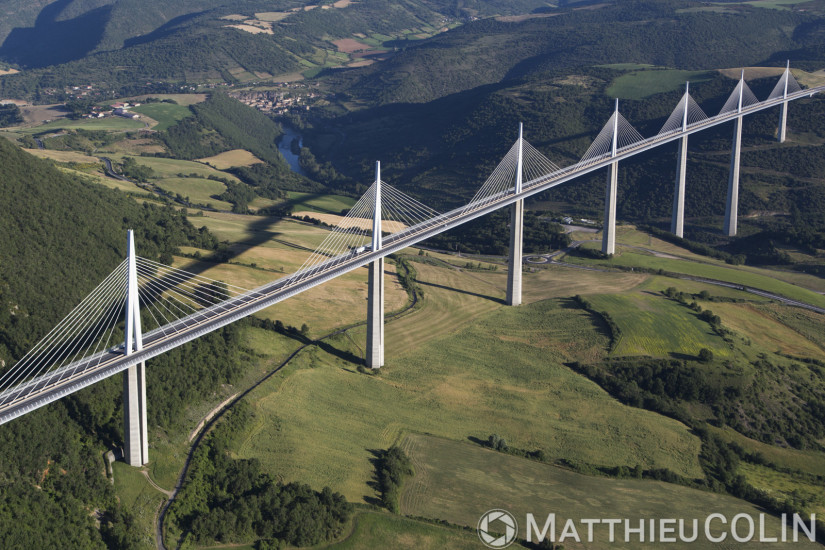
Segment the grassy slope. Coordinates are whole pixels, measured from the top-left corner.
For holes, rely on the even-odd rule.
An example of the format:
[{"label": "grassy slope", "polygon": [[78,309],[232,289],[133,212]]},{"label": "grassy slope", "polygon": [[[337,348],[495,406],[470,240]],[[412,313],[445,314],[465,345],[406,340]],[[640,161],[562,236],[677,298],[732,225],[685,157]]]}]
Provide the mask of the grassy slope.
[{"label": "grassy slope", "polygon": [[[567,518],[574,520],[586,541],[586,527],[578,522],[581,518],[699,518],[701,522],[711,512],[723,512],[729,518],[738,513],[747,513],[757,519],[761,511],[758,507],[729,496],[705,492],[656,481],[590,477],[552,466],[500,453],[467,443],[451,441],[412,433],[403,443],[415,466],[416,474],[405,486],[401,501],[403,513],[444,519],[462,525],[475,526],[480,516],[489,509],[504,508],[520,519],[528,512],[534,513],[541,526],[546,513],[556,513],[556,532],[558,537]],[[596,550],[616,547],[606,539],[607,530],[596,528],[593,544],[581,545],[565,541],[564,548],[587,548]],[[694,543],[669,545],[676,548],[719,548],[701,537]],[[766,523],[766,534],[777,534],[780,530],[778,518],[768,517]],[[636,540],[631,547],[642,550],[662,547],[660,543],[642,544]],[[773,545],[777,547],[817,547],[814,543],[789,543]],[[526,526],[521,526],[520,537],[526,537]],[[623,528],[616,530],[621,541]]]},{"label": "grassy slope", "polygon": [[[562,361],[598,354],[607,341],[584,312],[568,309],[564,301],[546,301],[516,309],[506,309],[489,299],[487,283],[464,280],[458,291],[437,286],[424,287],[428,304],[451,299],[457,313],[447,334],[439,334],[447,323],[433,323],[426,307],[398,321],[398,327],[416,317],[421,328],[418,346],[398,346],[394,321],[387,326],[387,368],[378,379],[356,373],[352,364],[317,350],[301,355],[294,365],[302,368],[277,377],[252,395],[255,419],[236,451],[242,457],[260,457],[268,470],[284,479],[302,479],[315,486],[330,485],[355,501],[376,496],[367,484],[373,475],[369,449],[387,448],[405,431],[425,431],[455,439],[485,437],[495,430],[517,446],[543,449],[550,455],[596,463],[659,465],[692,476],[702,475],[697,462],[698,442],[681,424],[648,412],[621,406],[593,384],[560,365]],[[419,278],[434,284],[449,283],[450,270],[421,266]],[[339,354],[357,350],[357,346],[342,336],[332,344]],[[489,312],[470,323],[461,317],[480,306]],[[364,332],[353,333],[355,343],[361,345]],[[508,357],[506,369],[499,358]]]},{"label": "grassy slope", "polygon": [[445,548],[475,550],[479,549],[479,539],[475,533],[426,523],[421,521],[391,515],[386,513],[368,512],[359,512],[353,520],[353,531],[343,540],[326,547],[338,550],[376,548],[388,548],[418,550],[435,550]]},{"label": "grassy slope", "polygon": [[642,99],[660,93],[668,92],[677,89],[684,88],[685,82],[689,81],[693,83],[705,81],[711,79],[711,74],[706,71],[668,70],[656,69],[652,70],[642,70],[629,72],[617,77],[607,89],[606,93],[611,97],[616,97],[622,99]]}]

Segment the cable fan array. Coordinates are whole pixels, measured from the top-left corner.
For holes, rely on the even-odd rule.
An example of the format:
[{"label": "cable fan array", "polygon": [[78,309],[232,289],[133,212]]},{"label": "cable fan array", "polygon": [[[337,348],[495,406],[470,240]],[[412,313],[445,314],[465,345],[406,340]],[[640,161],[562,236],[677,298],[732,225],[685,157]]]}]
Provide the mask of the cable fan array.
[{"label": "cable fan array", "polygon": [[103,352],[123,338],[123,329],[117,326],[124,316],[127,281],[127,263],[125,259],[111,274],[19,361],[0,377],[0,407],[12,400],[29,395],[44,384],[56,383],[74,374],[80,366],[75,364],[86,356],[96,358],[98,363],[103,359]]},{"label": "cable fan array", "polygon": [[[321,271],[335,266],[371,249],[373,220],[375,208],[375,183],[373,183],[302,265],[287,281],[286,286],[293,285]],[[401,235],[436,224],[440,214],[433,209],[408,196],[382,181],[381,186],[381,208],[382,232]]]},{"label": "cable fan array", "polygon": [[690,95],[689,93],[685,93],[657,135],[661,136],[673,132],[681,131],[685,120],[685,111],[687,103],[687,117],[686,121],[688,126],[708,119],[707,115]]},{"label": "cable fan array", "polygon": [[250,290],[175,268],[137,256],[136,261],[140,305],[144,333],[158,332],[164,336],[168,336],[203,320],[206,310],[219,312],[242,303],[250,294]]},{"label": "cable fan array", "polygon": [[[514,192],[516,173],[518,162],[518,151],[519,141],[517,140],[474,196],[472,200],[465,206],[462,212],[466,212],[483,207],[498,199]],[[522,176],[525,188],[529,182],[562,169],[551,161],[525,140],[521,138],[522,150]]]},{"label": "cable fan array", "polygon": [[720,111],[720,115],[732,112],[737,111],[739,107],[740,95],[741,90],[741,108],[760,103],[755,95],[743,79],[740,79],[736,87]]},{"label": "cable fan array", "polygon": [[[128,261],[124,261],[24,357],[0,377],[0,407],[11,401],[27,397],[39,389],[53,385],[99,365],[104,360],[122,352],[128,272]],[[198,322],[207,308],[224,309],[243,301],[251,293],[244,289],[143,258],[136,257],[139,302],[141,309],[144,339],[153,333],[168,336]]]},{"label": "cable fan array", "polygon": [[592,143],[581,159],[578,164],[585,164],[611,154],[614,136],[614,126],[616,130],[616,146],[617,150],[644,140],[643,136],[629,123],[622,114],[617,111],[613,114]]}]

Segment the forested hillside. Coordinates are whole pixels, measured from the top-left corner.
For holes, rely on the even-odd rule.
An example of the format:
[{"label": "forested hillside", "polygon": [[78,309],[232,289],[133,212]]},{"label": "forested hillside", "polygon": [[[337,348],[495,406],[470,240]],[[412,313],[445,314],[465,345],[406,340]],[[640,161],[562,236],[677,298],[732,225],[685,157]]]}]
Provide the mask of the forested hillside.
[{"label": "forested hillside", "polygon": [[[9,368],[125,257],[125,229],[135,229],[138,254],[157,260],[168,259],[180,244],[212,249],[218,244],[208,231],[195,229],[177,210],[139,204],[123,194],[65,175],[47,162],[36,159],[0,138],[0,202],[7,213],[0,220],[0,369]],[[117,376],[9,423],[0,430],[0,546],[7,548],[131,548],[141,534],[134,531],[131,513],[119,507],[103,468],[103,452],[121,444],[120,380]],[[171,426],[178,422],[184,406],[212,392],[214,384],[231,382],[237,376],[243,353],[235,328],[229,327],[165,356],[148,369],[151,426]]]}]

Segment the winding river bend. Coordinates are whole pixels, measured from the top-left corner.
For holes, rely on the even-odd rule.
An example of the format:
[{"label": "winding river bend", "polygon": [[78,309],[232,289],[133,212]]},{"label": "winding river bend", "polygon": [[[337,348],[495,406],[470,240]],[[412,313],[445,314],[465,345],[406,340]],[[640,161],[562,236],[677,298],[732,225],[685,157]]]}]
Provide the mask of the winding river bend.
[{"label": "winding river bend", "polygon": [[282,125],[284,133],[279,142],[278,143],[278,149],[289,165],[292,170],[298,174],[305,175],[299,163],[299,156],[292,151],[292,142],[297,139],[299,148],[302,146],[302,136],[293,127],[283,124]]}]

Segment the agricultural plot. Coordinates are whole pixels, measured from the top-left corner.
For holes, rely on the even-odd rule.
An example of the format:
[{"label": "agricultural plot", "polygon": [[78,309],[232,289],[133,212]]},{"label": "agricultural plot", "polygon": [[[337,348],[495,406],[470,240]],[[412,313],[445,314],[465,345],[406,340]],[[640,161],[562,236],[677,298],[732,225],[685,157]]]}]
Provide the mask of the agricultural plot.
[{"label": "agricultural plot", "polygon": [[194,175],[202,178],[206,178],[210,175],[227,179],[236,183],[240,181],[234,176],[198,162],[157,157],[144,157],[128,155],[112,155],[113,160],[120,160],[125,157],[130,156],[138,163],[150,167],[158,178],[164,178],[177,177],[181,174],[188,176]]},{"label": "agricultural plot", "polygon": [[668,357],[676,355],[697,356],[701,348],[709,348],[717,358],[731,357],[731,350],[721,337],[716,334],[706,322],[700,320],[695,312],[673,300],[658,295],[639,292],[631,293],[594,295],[586,297],[597,311],[607,311],[622,331],[620,339],[612,355],[619,356],[647,355],[658,357]]},{"label": "agricultural plot", "polygon": [[141,129],[146,127],[145,123],[138,120],[129,119],[121,117],[113,116],[97,119],[84,119],[74,120],[66,118],[59,119],[37,126],[20,130],[21,133],[30,134],[36,134],[53,130],[66,129],[102,130],[119,131],[125,131]]},{"label": "agricultural plot", "polygon": [[162,131],[167,129],[175,124],[182,119],[192,115],[192,113],[187,106],[161,102],[157,103],[145,103],[139,106],[129,109],[135,112],[150,117],[159,123],[152,128],[158,131]]},{"label": "agricultural plot", "polygon": [[617,97],[621,99],[642,99],[657,94],[683,88],[687,80],[694,83],[710,80],[713,76],[713,72],[703,71],[693,71],[670,69],[654,69],[628,72],[617,77],[607,89],[606,94],[611,97]]},{"label": "agricultural plot", "polygon": [[224,170],[235,167],[244,167],[263,162],[250,152],[242,149],[236,149],[221,153],[217,155],[200,159],[198,161],[209,165],[219,170]]},{"label": "agricultural plot", "polygon": [[232,205],[229,203],[213,197],[220,195],[226,190],[226,186],[221,182],[207,179],[186,177],[182,178],[173,177],[160,180],[155,182],[156,186],[170,193],[180,195],[189,199],[192,203],[199,204],[222,210],[231,210]]},{"label": "agricultural plot", "polygon": [[[414,463],[416,474],[406,482],[401,500],[402,513],[445,520],[452,523],[474,527],[483,513],[491,509],[502,508],[523,519],[528,512],[535,514],[541,529],[546,513],[556,513],[556,537],[560,536],[567,519],[573,520],[583,540],[587,541],[587,527],[579,521],[584,518],[628,518],[638,526],[638,518],[697,518],[701,529],[705,518],[712,511],[723,511],[729,519],[738,513],[745,513],[758,520],[761,509],[749,503],[732,497],[650,480],[610,479],[586,476],[552,466],[482,448],[469,443],[452,441],[411,433],[402,444]],[[608,530],[595,528],[594,543],[577,544],[569,538],[563,542],[565,548],[607,549],[616,547],[617,543],[608,541]],[[669,544],[673,548],[711,549],[720,547],[700,536],[696,542]],[[781,529],[779,517],[766,516],[766,534],[778,535]],[[777,548],[816,548],[816,543],[773,543]],[[640,543],[636,537],[631,547],[642,550],[662,547],[661,543]],[[718,522],[711,533],[718,537],[721,532]],[[617,527],[618,540],[623,540],[623,528]],[[521,526],[523,538],[526,526]]]},{"label": "agricultural plot", "polygon": [[287,191],[288,200],[288,204],[292,206],[293,211],[302,210],[307,210],[320,213],[335,214],[341,214],[342,211],[347,210],[353,206],[356,202],[354,198],[338,195],[303,193],[299,192]]}]

